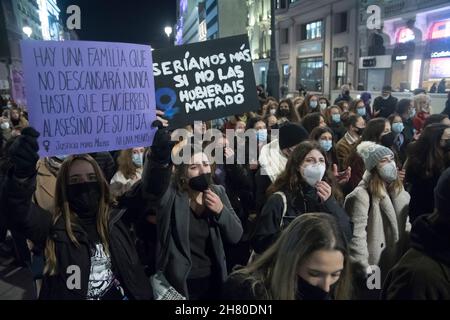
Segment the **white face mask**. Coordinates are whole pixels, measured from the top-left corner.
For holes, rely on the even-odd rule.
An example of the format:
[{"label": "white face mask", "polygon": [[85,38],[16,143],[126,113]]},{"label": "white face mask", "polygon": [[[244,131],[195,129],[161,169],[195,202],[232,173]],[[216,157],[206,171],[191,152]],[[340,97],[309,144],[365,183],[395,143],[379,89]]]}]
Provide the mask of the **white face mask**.
[{"label": "white face mask", "polygon": [[9,122],[4,122],[0,124],[0,128],[3,130],[9,129],[10,127]]},{"label": "white face mask", "polygon": [[325,110],[327,108],[327,104],[325,103],[320,103],[320,107],[321,111]]},{"label": "white face mask", "polygon": [[324,175],[326,168],[325,169],[325,164],[321,163],[316,163],[318,164],[311,164],[304,167],[303,170],[302,175],[307,184],[313,187],[315,186],[317,182],[321,181]]},{"label": "white face mask", "polygon": [[271,115],[275,115],[277,110],[275,109],[270,109],[270,113]]},{"label": "white face mask", "polygon": [[392,161],[377,169],[381,177],[385,182],[390,183],[396,180],[398,175],[396,164],[394,161]]}]

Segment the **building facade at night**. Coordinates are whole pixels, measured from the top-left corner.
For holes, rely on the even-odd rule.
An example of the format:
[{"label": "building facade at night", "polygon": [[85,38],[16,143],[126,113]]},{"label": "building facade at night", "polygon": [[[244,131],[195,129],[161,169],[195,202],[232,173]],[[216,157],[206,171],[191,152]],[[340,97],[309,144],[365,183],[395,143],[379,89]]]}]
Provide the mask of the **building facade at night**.
[{"label": "building facade at night", "polygon": [[237,35],[246,33],[247,11],[246,2],[241,0],[177,0],[177,24],[175,28],[175,43],[178,45],[185,44]]},{"label": "building facade at night", "polygon": [[329,0],[320,1],[308,0],[278,0],[276,12],[276,32],[279,67],[282,81],[281,85],[287,86],[289,92],[295,92],[301,85],[309,92],[314,92],[327,95],[333,90],[345,83],[355,83],[357,75],[357,29],[358,1],[354,0],[333,1]]},{"label": "building facade at night", "polygon": [[[358,46],[360,50],[360,67],[359,80],[368,91],[379,91],[384,83],[391,84],[395,91],[411,91],[418,88],[430,89],[433,83],[438,83],[442,78],[450,77],[450,2],[446,0],[432,0],[428,1],[412,0],[376,1],[362,0],[360,8],[360,17],[358,30],[359,38]],[[377,5],[381,6],[382,30],[374,31],[368,30],[366,25],[368,15],[366,10],[369,5]]]},{"label": "building facade at night", "polygon": [[20,51],[20,41],[29,37],[23,32],[25,26],[31,29],[30,39],[39,40],[63,40],[63,29],[60,23],[59,15],[60,11],[55,0],[2,0],[0,6],[0,94],[11,97],[20,105],[26,105],[26,103],[23,80],[22,63]]},{"label": "building facade at night", "polygon": [[[355,90],[379,92],[384,84],[390,84],[395,91],[411,91],[417,88],[424,88],[429,90],[433,83],[439,82],[442,78],[450,77],[450,4],[448,0],[432,0],[428,1],[414,0],[408,1],[404,0],[380,1],[364,0],[359,1],[349,0],[336,1],[326,0],[321,1],[307,0],[277,0],[276,25],[277,53],[282,81],[279,86],[287,85],[289,92],[295,92],[302,85],[307,91],[328,95],[334,90],[338,90],[343,83],[350,83]],[[381,29],[375,30],[368,29],[368,19],[373,13],[367,11],[370,5],[377,5],[381,10]]]},{"label": "building facade at night", "polygon": [[270,40],[271,35],[270,22],[271,11],[270,4],[270,0],[248,0],[247,3],[248,17],[247,28],[254,66],[255,76],[256,83],[266,86],[267,74],[269,63],[271,45]]}]

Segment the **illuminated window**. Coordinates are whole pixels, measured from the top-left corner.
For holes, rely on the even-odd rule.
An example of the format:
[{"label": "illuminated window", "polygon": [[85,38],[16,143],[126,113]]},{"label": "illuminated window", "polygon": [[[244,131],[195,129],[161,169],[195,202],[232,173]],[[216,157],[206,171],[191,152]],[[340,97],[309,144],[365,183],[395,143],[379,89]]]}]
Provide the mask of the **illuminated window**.
[{"label": "illuminated window", "polygon": [[450,19],[445,20],[436,22],[431,26],[430,31],[430,38],[433,39],[438,39],[450,37]]},{"label": "illuminated window", "polygon": [[318,39],[322,38],[322,27],[323,29],[322,21],[317,21],[306,24],[303,24],[301,28],[302,29],[301,36],[301,40],[307,40]]},{"label": "illuminated window", "polygon": [[401,28],[397,33],[396,42],[399,43],[407,43],[407,42],[415,40],[415,36],[414,33],[411,29],[404,27],[405,28]]}]

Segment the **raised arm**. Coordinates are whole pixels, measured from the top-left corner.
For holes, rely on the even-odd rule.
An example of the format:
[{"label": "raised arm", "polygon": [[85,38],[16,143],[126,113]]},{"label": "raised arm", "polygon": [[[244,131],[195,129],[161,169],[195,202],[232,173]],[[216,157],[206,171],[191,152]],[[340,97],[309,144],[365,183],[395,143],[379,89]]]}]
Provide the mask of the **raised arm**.
[{"label": "raised arm", "polygon": [[31,240],[36,243],[44,244],[50,231],[51,223],[51,214],[32,203],[32,196],[36,188],[36,164],[39,158],[37,153],[39,148],[37,141],[39,133],[31,127],[23,129],[22,133],[10,147],[8,154],[13,166],[9,172],[5,182],[4,196],[9,223],[13,224],[16,228],[20,230]]}]

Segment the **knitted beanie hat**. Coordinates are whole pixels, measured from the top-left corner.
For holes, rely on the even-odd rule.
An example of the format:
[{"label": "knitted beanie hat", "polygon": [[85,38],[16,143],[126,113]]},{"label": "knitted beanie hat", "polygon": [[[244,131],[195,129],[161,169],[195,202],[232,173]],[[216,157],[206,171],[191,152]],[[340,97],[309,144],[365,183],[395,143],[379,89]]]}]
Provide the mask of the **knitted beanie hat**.
[{"label": "knitted beanie hat", "polygon": [[297,123],[287,122],[281,126],[279,130],[279,146],[281,150],[287,148],[293,147],[309,138],[309,134],[303,126]]},{"label": "knitted beanie hat", "polygon": [[368,171],[372,170],[379,162],[382,159],[386,156],[391,155],[389,156],[394,156],[392,150],[383,146],[382,146],[370,141],[364,141],[359,144],[357,148],[357,153],[361,156],[363,160],[365,165],[365,169]]}]

